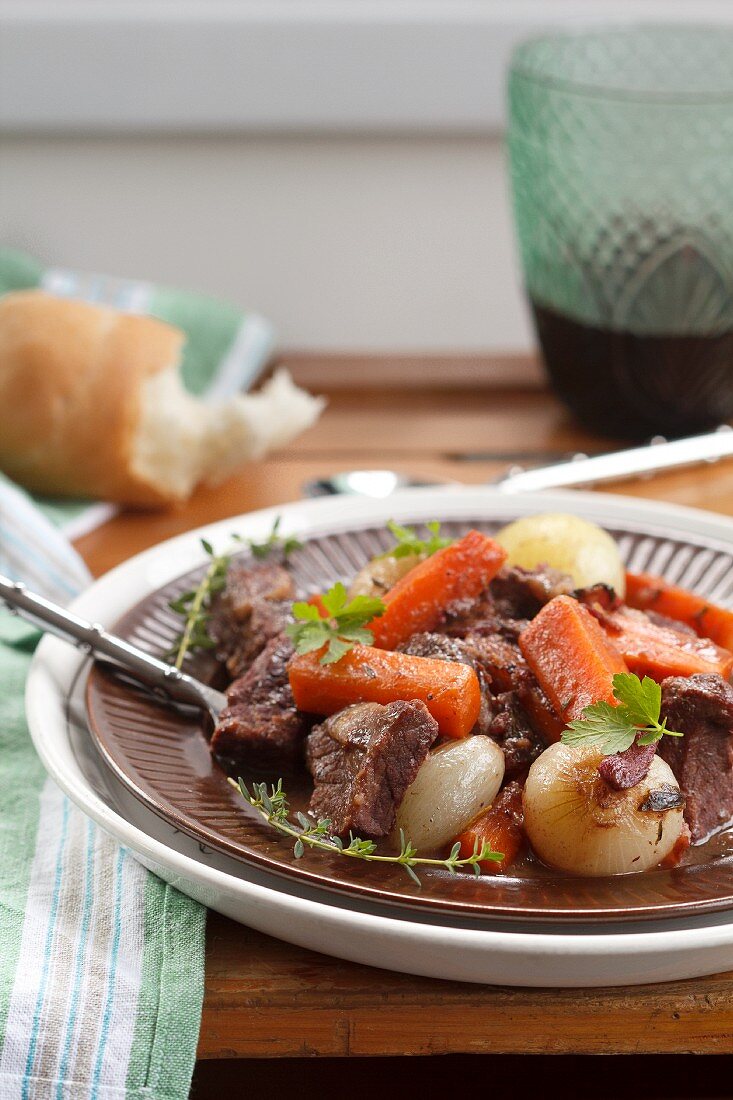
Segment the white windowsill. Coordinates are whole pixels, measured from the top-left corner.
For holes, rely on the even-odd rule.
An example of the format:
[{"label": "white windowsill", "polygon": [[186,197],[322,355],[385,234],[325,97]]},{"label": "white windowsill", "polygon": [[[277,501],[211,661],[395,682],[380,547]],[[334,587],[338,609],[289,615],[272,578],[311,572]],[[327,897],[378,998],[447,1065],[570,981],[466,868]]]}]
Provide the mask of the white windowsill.
[{"label": "white windowsill", "polygon": [[731,0],[329,0],[75,0],[0,0],[0,128],[7,133],[66,133],[246,131],[250,132],[497,133],[503,127],[505,66],[514,44],[527,35],[567,24],[653,20],[733,21]]}]

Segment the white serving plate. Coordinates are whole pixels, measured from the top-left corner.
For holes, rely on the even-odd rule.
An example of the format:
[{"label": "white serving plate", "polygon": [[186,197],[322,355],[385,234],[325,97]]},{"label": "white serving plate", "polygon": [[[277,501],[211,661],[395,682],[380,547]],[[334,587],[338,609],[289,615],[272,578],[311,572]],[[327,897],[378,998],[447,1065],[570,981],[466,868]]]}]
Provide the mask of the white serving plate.
[{"label": "white serving plate", "polygon": [[[607,926],[474,925],[470,920],[414,915],[288,883],[199,847],[197,842],[177,832],[134,800],[109,774],[86,739],[81,695],[86,661],[73,647],[48,636],[37,649],[27,684],[27,710],[31,734],[44,766],[71,799],[103,828],[134,852],[144,865],[204,904],[263,932],[327,954],[384,968],[447,979],[520,986],[601,986],[656,982],[713,973],[733,966],[733,913],[721,913],[684,920]],[[733,550],[733,520],[688,509],[606,495],[559,492],[510,496],[493,489],[430,488],[401,493],[387,502],[350,498],[330,498],[293,504],[223,521],[165,542],[123,564],[96,582],[72,606],[79,614],[109,626],[138,599],[201,562],[200,537],[224,546],[233,531],[258,539],[268,534],[275,516],[281,515],[283,533],[340,530],[391,518],[414,521],[479,514],[517,516],[539,511],[571,511],[600,523],[659,528],[671,536],[698,535],[726,550]]]}]

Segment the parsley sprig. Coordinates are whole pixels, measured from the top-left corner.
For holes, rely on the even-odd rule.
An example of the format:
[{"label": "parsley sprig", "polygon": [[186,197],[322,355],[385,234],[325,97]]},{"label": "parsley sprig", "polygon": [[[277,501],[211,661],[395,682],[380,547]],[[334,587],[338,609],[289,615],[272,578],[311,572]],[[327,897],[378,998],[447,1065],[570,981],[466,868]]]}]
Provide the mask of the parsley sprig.
[{"label": "parsley sprig", "polygon": [[290,807],[281,780],[267,788],[267,783],[253,783],[251,791],[247,786],[241,777],[237,782],[230,778],[230,783],[239,790],[245,801],[257,811],[266,822],[282,834],[294,840],[293,854],[297,860],[303,856],[307,847],[354,859],[402,866],[418,887],[422,884],[414,868],[418,866],[444,867],[453,875],[460,868],[470,868],[477,877],[481,874],[480,864],[485,861],[501,862],[504,854],[493,851],[487,842],[475,843],[471,856],[460,858],[460,843],[455,843],[446,859],[421,857],[400,829],[400,852],[394,855],[379,854],[374,841],[349,834],[348,843],[331,833],[331,820],[327,818],[314,819],[300,812],[296,813],[297,827],[290,819]]},{"label": "parsley sprig", "polygon": [[419,538],[415,529],[399,525],[394,520],[389,520],[386,525],[389,530],[396,540],[396,545],[378,556],[382,558],[387,557],[401,558],[412,555],[428,557],[437,551],[451,544],[454,540],[448,537],[440,535],[440,528],[441,524],[437,521],[432,521],[425,524],[426,529],[430,532],[430,537],[426,539]]},{"label": "parsley sprig", "polygon": [[320,599],[327,613],[324,617],[319,607],[314,604],[300,601],[293,604],[292,613],[296,622],[288,625],[286,631],[293,641],[297,653],[302,654],[325,648],[319,663],[328,664],[336,662],[357,644],[369,645],[373,640],[373,634],[365,625],[384,613],[385,607],[381,599],[359,595],[349,601],[346,589],[341,582],[337,582]]},{"label": "parsley sprig", "polygon": [[646,675],[641,681],[635,674],[621,673],[613,676],[613,693],[618,702],[616,707],[605,701],[592,704],[584,709],[582,717],[571,722],[560,738],[564,744],[596,747],[605,755],[612,755],[627,750],[636,740],[639,745],[650,745],[660,740],[663,735],[679,737],[683,734],[667,729],[666,718],[660,723],[661,701],[661,686]]}]

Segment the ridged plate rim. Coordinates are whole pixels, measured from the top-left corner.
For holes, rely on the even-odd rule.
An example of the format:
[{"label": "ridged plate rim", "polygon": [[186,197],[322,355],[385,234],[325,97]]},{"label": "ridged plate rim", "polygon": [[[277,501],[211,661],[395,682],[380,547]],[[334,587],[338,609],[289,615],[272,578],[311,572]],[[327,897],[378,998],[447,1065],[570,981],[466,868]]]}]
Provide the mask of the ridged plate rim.
[{"label": "ridged plate rim", "polygon": [[[418,910],[424,909],[490,919],[553,921],[620,921],[682,916],[725,909],[733,905],[733,861],[729,858],[719,861],[716,866],[725,882],[724,890],[704,898],[658,902],[652,904],[581,906],[557,908],[548,903],[538,906],[528,905],[469,903],[451,898],[429,897],[424,893],[412,896],[373,884],[346,881],[291,859],[285,865],[281,859],[273,860],[250,848],[230,843],[205,823],[179,811],[176,806],[135,780],[97,728],[94,732],[101,751],[119,779],[149,808],[202,842],[250,863],[265,867],[273,873],[296,877],[330,891],[360,894],[375,902],[380,900]],[[499,493],[482,497],[482,503],[501,501],[501,520],[537,509],[537,497],[509,497]],[[664,535],[689,544],[689,529],[685,531],[688,510],[675,510],[675,517],[681,520],[681,526],[664,524]],[[733,534],[730,539],[705,537],[704,548],[733,557]],[[627,516],[625,525],[631,524],[641,537],[654,538],[649,521],[649,509],[644,501],[644,516],[633,521]],[[347,520],[342,524],[327,524],[327,532],[370,527],[374,521],[373,513],[357,523]],[[581,494],[560,494],[579,507],[567,508],[588,516],[590,509],[582,506]],[[406,511],[403,498],[399,518],[428,518],[420,510]],[[381,522],[395,512],[395,497],[378,514]],[[611,497],[604,494],[593,496],[593,504],[604,502],[612,511]],[[670,885],[681,872],[652,872],[651,875],[664,875]],[[306,537],[318,538],[318,523],[311,525]],[[449,499],[455,504],[456,490],[451,490],[440,499]],[[99,678],[94,674],[89,678],[92,692]],[[463,515],[475,520],[477,514],[464,511]],[[618,529],[620,516],[608,526]],[[543,495],[540,499],[548,508],[550,499]],[[693,871],[687,870],[688,881]],[[667,519],[672,518],[665,508]]]}]

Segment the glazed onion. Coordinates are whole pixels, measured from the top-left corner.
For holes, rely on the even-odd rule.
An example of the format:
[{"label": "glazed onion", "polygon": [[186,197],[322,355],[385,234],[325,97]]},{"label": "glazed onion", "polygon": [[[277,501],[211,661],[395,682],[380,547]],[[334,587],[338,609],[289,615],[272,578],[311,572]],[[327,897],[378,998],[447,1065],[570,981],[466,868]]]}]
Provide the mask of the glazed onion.
[{"label": "glazed onion", "polygon": [[559,742],[549,747],[531,766],[524,789],[523,802],[525,831],[535,853],[543,862],[561,870],[583,876],[615,875],[644,871],[655,866],[670,853],[681,832],[683,822],[682,801],[678,786],[670,767],[656,755],[646,778],[632,788],[615,792],[598,774],[597,768],[601,757],[597,750],[566,745]]},{"label": "glazed onion", "polygon": [[574,515],[558,513],[546,513],[528,516],[513,522],[500,530],[495,537],[507,552],[509,564],[531,569],[541,565],[546,565],[570,575],[578,588],[600,583],[609,584],[621,598],[625,593],[625,572],[617,546],[612,537],[598,525]]},{"label": "glazed onion", "polygon": [[498,745],[489,737],[477,735],[437,749],[428,756],[405,795],[397,813],[394,837],[398,838],[400,828],[418,850],[439,848],[453,839],[484,809],[492,803],[501,785],[504,773],[504,755]]},{"label": "glazed onion", "polygon": [[348,589],[348,593],[350,600],[359,595],[380,598],[417,564],[423,559],[418,554],[409,554],[398,558],[389,555],[385,557],[377,557],[371,560],[357,573]]}]

